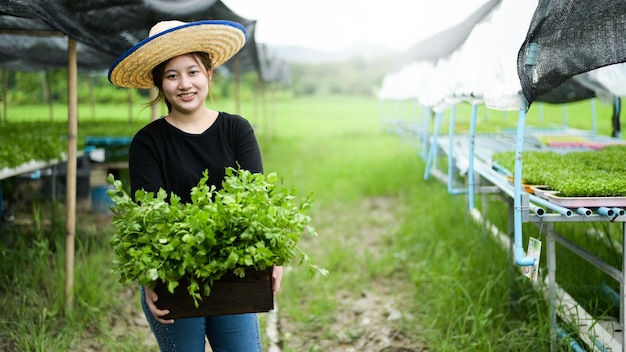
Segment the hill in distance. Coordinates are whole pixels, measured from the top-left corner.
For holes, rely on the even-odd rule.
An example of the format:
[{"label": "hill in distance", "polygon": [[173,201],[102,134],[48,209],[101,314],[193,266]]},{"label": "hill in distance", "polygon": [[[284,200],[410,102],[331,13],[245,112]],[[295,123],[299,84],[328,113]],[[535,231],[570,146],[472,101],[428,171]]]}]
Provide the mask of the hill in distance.
[{"label": "hill in distance", "polygon": [[360,57],[367,60],[383,56],[398,54],[398,50],[382,46],[369,43],[361,42],[336,51],[331,52],[303,47],[297,46],[269,46],[268,49],[274,56],[281,58],[291,63],[298,63],[315,64],[331,62],[339,62],[349,60],[356,57]]}]

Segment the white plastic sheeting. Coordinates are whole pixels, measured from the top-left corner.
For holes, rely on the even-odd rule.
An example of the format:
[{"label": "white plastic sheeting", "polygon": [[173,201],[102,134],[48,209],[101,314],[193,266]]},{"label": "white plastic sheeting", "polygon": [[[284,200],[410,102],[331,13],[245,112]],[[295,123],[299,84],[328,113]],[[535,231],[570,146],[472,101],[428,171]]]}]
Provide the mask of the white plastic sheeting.
[{"label": "white plastic sheeting", "polygon": [[593,90],[598,98],[605,102],[611,103],[614,96],[622,97],[626,96],[626,64],[622,63],[608,66],[577,75],[572,78],[579,83],[589,89]]},{"label": "white plastic sheeting", "polygon": [[[430,107],[436,112],[462,101],[479,102],[485,103],[488,107],[501,110],[519,110],[519,93],[521,89],[516,68],[518,50],[526,35],[529,23],[537,5],[536,1],[503,0],[478,22],[473,27],[467,37],[450,55],[440,58],[434,63],[415,62],[387,75],[379,93],[379,99],[417,99],[422,106]],[[420,70],[408,69],[406,67],[420,67]]]},{"label": "white plastic sheeting", "polygon": [[[484,103],[489,109],[504,110],[516,110],[520,109],[521,86],[517,70],[518,53],[528,31],[531,20],[537,5],[537,1],[503,0],[472,27],[464,42],[448,55],[434,60],[430,57],[424,61],[414,61],[387,75],[380,89],[378,97],[382,100],[389,99],[396,100],[417,99],[420,105],[439,111],[447,108],[461,101],[478,102]],[[592,90],[600,97],[608,101],[614,96],[626,96],[626,65],[620,64],[605,67],[575,76],[576,81],[587,88]]]},{"label": "white plastic sheeting", "polygon": [[526,35],[531,18],[537,5],[537,1],[523,1],[507,0],[502,2],[498,12],[493,14],[491,24],[490,37],[486,40],[493,40],[494,46],[499,49],[495,52],[494,62],[492,68],[494,72],[487,88],[484,92],[484,99],[487,107],[498,110],[518,110],[520,106],[520,96],[521,86],[517,72],[517,57],[520,46]]}]

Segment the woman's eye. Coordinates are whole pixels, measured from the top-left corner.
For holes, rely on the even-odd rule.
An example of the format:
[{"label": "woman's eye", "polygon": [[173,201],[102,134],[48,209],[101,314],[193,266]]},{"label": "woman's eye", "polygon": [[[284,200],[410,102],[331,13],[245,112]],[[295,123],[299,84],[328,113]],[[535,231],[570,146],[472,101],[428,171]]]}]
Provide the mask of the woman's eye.
[{"label": "woman's eye", "polygon": [[192,76],[195,75],[200,71],[196,70],[193,70],[188,73]]},{"label": "woman's eye", "polygon": [[174,79],[178,76],[174,74],[170,74],[165,77],[168,79]]}]

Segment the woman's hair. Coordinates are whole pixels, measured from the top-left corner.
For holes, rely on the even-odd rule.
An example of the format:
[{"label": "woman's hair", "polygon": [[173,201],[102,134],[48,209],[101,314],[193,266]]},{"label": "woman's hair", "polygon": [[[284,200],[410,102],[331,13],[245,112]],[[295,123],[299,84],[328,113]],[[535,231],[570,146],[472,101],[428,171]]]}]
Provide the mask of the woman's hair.
[{"label": "woman's hair", "polygon": [[[163,91],[163,78],[165,65],[172,59],[170,59],[161,63],[155,67],[152,71],[153,82],[158,90],[158,94],[156,98],[148,103],[147,106],[152,106],[158,104],[162,100],[164,101],[168,109],[168,113],[171,112],[172,107],[170,102],[165,98]],[[204,74],[208,77],[208,73],[212,71],[212,62],[211,58],[209,54],[204,52],[191,52],[193,53],[183,54],[191,56],[205,69]],[[210,90],[209,93],[210,96]]]}]

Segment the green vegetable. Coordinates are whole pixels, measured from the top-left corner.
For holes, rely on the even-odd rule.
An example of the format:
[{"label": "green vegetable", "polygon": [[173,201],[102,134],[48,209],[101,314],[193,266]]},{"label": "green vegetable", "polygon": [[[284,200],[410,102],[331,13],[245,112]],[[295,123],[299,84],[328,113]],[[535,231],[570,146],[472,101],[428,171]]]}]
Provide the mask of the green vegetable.
[{"label": "green vegetable", "polygon": [[30,122],[28,123],[20,123],[0,124],[0,169],[5,168],[13,168],[32,160],[45,161],[61,160],[67,149],[66,137],[67,133],[67,126],[63,129],[59,129],[58,126],[39,123]]},{"label": "green vegetable", "polygon": [[[528,151],[523,153],[522,178],[524,183],[539,185],[545,185],[559,192],[558,196],[571,197],[617,197],[626,196],[626,163],[626,146],[622,145],[607,146],[600,150],[590,151],[580,151],[563,154],[550,151]],[[496,153],[492,156],[492,160],[511,173],[514,169],[515,153],[511,151]]]},{"label": "green vegetable", "polygon": [[120,275],[120,282],[133,281],[153,288],[158,280],[163,281],[172,293],[182,278],[189,280],[188,290],[197,307],[201,298],[201,292],[208,297],[213,282],[229,271],[243,278],[245,266],[263,270],[274,265],[283,265],[300,256],[300,263],[307,263],[312,274],[316,272],[326,275],[326,270],[317,267],[297,245],[304,230],[315,237],[316,233],[309,225],[311,219],[306,213],[313,203],[311,192],[301,202],[296,202],[295,189],[281,188],[276,172],[266,175],[228,168],[220,191],[206,184],[209,176],[207,170],[191,192],[191,202],[183,204],[175,193],[169,195],[162,189],[155,194],[141,190],[137,191],[134,200],[124,191],[122,182],[109,175],[107,181],[115,187],[107,192],[115,204],[112,208],[114,215],[113,222],[116,232],[110,242],[115,254],[113,273]]}]

